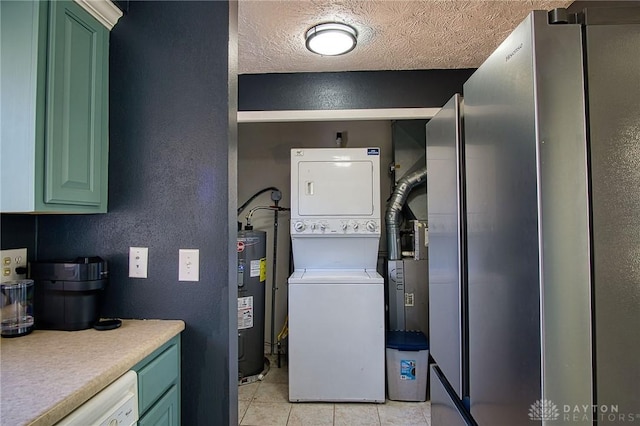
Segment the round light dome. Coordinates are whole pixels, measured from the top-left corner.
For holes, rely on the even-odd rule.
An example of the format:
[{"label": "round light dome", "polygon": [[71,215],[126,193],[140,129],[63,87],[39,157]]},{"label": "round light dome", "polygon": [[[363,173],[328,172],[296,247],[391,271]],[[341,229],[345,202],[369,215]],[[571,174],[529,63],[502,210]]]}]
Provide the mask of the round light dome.
[{"label": "round light dome", "polygon": [[309,29],[306,34],[306,47],[311,51],[320,55],[327,56],[335,56],[347,53],[355,48],[357,33],[355,29],[345,24],[339,23],[326,23],[317,25]]}]

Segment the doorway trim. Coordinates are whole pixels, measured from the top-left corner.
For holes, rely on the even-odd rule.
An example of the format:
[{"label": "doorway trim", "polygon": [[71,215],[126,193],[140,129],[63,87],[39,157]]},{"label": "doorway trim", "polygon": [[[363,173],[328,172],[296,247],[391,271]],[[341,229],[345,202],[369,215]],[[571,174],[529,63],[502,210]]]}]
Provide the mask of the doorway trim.
[{"label": "doorway trim", "polygon": [[382,120],[396,120],[429,119],[433,117],[441,108],[390,108],[388,109],[347,109],[325,110],[293,110],[271,111],[237,111],[237,123],[283,122],[326,121]]}]

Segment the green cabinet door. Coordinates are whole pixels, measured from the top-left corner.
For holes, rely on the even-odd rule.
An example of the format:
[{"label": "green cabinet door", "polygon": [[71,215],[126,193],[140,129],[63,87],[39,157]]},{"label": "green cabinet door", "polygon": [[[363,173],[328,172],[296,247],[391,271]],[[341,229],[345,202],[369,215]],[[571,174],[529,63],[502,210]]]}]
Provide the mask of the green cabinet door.
[{"label": "green cabinet door", "polygon": [[179,393],[176,385],[173,385],[140,419],[138,423],[139,426],[176,426],[180,425]]},{"label": "green cabinet door", "polygon": [[132,368],[138,375],[138,406],[140,419],[137,425],[144,426],[179,426],[181,417],[181,348],[180,335],[177,335]]},{"label": "green cabinet door", "polygon": [[23,213],[102,213],[107,211],[108,157],[108,53],[109,29],[76,3],[71,1],[0,1],[0,122],[0,212]]},{"label": "green cabinet door", "polygon": [[108,143],[108,60],[108,45],[109,31],[76,3],[69,1],[51,1],[49,11],[49,37],[47,71],[46,123],[44,163],[44,203],[92,206],[103,206],[106,212]]}]

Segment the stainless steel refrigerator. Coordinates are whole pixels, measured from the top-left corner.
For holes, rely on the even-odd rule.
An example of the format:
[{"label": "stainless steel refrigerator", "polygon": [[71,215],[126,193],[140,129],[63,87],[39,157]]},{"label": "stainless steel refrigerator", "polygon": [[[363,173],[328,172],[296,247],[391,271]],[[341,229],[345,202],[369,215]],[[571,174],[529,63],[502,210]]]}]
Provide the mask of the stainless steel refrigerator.
[{"label": "stainless steel refrigerator", "polygon": [[455,94],[426,125],[427,179],[429,239],[429,289],[430,353],[435,362],[430,367],[431,424],[452,426],[474,424],[468,413],[468,313],[466,251],[465,181],[463,127],[463,104],[461,95]]},{"label": "stainless steel refrigerator", "polygon": [[[468,411],[473,419],[460,417],[459,424],[500,425],[567,424],[626,424],[640,420],[640,189],[640,7],[589,8],[577,15],[538,11],[529,15],[464,84],[463,160],[464,186],[463,222],[461,277],[468,279],[451,284],[459,287],[458,304],[449,308],[461,312],[449,323],[430,317],[431,350],[437,366],[432,371],[432,425],[457,424],[439,420],[452,413]],[[428,186],[430,241],[430,290],[431,310],[438,301],[438,291],[435,230],[431,209],[439,201]],[[459,354],[439,355],[437,334],[445,334],[448,327],[453,338],[461,341]],[[447,355],[459,360],[457,374],[446,373]],[[427,126],[427,164],[429,169],[429,131]],[[429,183],[439,177],[429,170]]]}]

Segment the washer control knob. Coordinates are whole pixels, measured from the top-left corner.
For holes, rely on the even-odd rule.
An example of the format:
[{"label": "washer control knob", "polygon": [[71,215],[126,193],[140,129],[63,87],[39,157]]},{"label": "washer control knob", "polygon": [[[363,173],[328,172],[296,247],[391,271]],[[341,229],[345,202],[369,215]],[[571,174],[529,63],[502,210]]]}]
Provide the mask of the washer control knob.
[{"label": "washer control knob", "polygon": [[320,225],[320,229],[321,231],[325,231],[327,226],[325,225],[327,224],[321,223]]},{"label": "washer control knob", "polygon": [[353,229],[356,230],[358,229],[359,225],[356,221],[354,224],[353,222]]},{"label": "washer control knob", "polygon": [[305,225],[304,222],[299,221],[294,224],[294,228],[297,232],[301,232],[305,229]]},{"label": "washer control knob", "polygon": [[348,226],[346,223],[344,223],[341,225],[341,229],[344,231],[346,231]]},{"label": "washer control knob", "polygon": [[311,229],[314,230],[316,229],[316,224],[314,223],[313,222],[310,226]]},{"label": "washer control knob", "polygon": [[371,221],[368,221],[366,224],[366,229],[371,232],[374,232],[376,230],[376,226],[375,222]]}]

